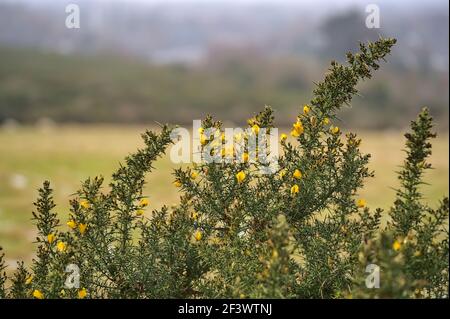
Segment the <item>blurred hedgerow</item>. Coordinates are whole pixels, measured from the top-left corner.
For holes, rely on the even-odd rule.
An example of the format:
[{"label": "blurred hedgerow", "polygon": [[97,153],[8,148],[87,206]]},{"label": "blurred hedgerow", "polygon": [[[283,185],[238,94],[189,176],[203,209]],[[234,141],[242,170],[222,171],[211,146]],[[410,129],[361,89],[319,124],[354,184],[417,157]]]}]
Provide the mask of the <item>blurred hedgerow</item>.
[{"label": "blurred hedgerow", "polygon": [[[250,133],[233,135],[233,142],[241,147],[222,149],[221,156],[235,156],[243,160],[196,164],[191,167],[174,170],[174,186],[180,189],[181,196],[179,205],[154,210],[148,219],[144,213],[150,201],[143,191],[145,174],[151,171],[153,163],[172,142],[170,135],[173,127],[163,126],[159,135],[149,131],[142,135],[146,146],[127,157],[125,163],[113,175],[109,187],[105,188],[103,178],[97,177],[86,180],[72,201],[70,219],[60,223],[55,212],[50,184],[45,182],[35,205],[34,220],[38,230],[36,257],[28,269],[22,262],[10,279],[6,277],[3,257],[0,253],[0,298],[327,298],[361,297],[366,298],[425,298],[448,297],[448,199],[444,198],[438,209],[432,209],[423,202],[420,190],[424,170],[431,168],[426,159],[431,153],[432,124],[427,109],[421,113],[406,136],[406,160],[399,174],[401,184],[386,227],[380,226],[381,209],[370,210],[365,200],[358,197],[358,192],[373,174],[367,167],[370,156],[359,151],[360,140],[353,132],[343,136],[338,126],[337,112],[357,94],[356,86],[360,80],[369,79],[395,43],[395,39],[381,39],[367,45],[360,44],[360,53],[348,53],[346,65],[333,62],[324,80],[317,85],[310,103],[303,106],[292,127],[290,143],[286,134],[279,136],[283,155],[278,158],[279,170],[274,174],[261,174],[261,162],[251,160],[245,145],[249,134],[257,134],[261,128],[273,129],[273,110],[269,106],[248,121]],[[367,264],[377,264],[380,269],[380,288],[372,288],[365,285]],[[214,141],[204,137],[204,130],[211,128],[222,129],[222,123],[207,117],[198,133],[203,147]],[[68,276],[78,279],[67,285]],[[67,272],[68,265],[77,265],[71,272]]]}]

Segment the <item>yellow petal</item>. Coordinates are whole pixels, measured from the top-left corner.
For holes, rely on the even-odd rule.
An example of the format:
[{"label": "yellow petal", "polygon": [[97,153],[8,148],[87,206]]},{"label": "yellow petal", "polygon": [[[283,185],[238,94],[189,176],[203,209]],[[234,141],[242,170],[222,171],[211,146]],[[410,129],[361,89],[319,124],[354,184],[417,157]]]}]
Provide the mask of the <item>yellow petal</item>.
[{"label": "yellow petal", "polygon": [[139,203],[141,207],[146,207],[148,206],[150,202],[148,198],[143,198],[139,201],[141,202]]},{"label": "yellow petal", "polygon": [[291,136],[295,137],[299,137],[301,135],[297,130],[293,129],[291,132]]},{"label": "yellow petal", "polygon": [[87,295],[87,291],[84,287],[82,290],[81,288],[78,292],[78,298],[80,299],[84,299]]},{"label": "yellow petal", "polygon": [[58,251],[60,252],[64,252],[66,249],[66,244],[63,242],[61,241],[57,243],[57,247],[56,245]]},{"label": "yellow petal", "polygon": [[85,200],[81,200],[83,201],[80,201],[80,206],[85,209],[87,209],[91,206],[90,205],[89,201]]},{"label": "yellow petal", "polygon": [[338,134],[340,130],[339,127],[335,126],[337,127],[331,127],[330,129],[331,133],[336,134]]},{"label": "yellow petal", "polygon": [[396,240],[393,244],[393,246],[392,246],[395,251],[399,251],[401,249],[401,245],[400,241]]},{"label": "yellow petal", "polygon": [[356,204],[358,208],[364,208],[366,205],[367,204],[365,199],[364,199],[361,198],[357,200]]},{"label": "yellow petal", "polygon": [[44,297],[43,293],[39,290],[37,290],[37,289],[33,291],[33,297],[37,299],[43,299]]},{"label": "yellow petal", "polygon": [[77,226],[75,221],[74,220],[70,220],[67,222],[67,226],[71,228],[71,229],[75,229],[76,227]]},{"label": "yellow petal", "polygon": [[310,111],[310,107],[308,105],[304,105],[303,110],[304,114],[308,114]]},{"label": "yellow petal", "polygon": [[53,234],[48,234],[47,237],[47,239],[50,244],[53,243],[56,238],[57,237]]},{"label": "yellow petal", "polygon": [[87,226],[87,224],[79,224],[79,226],[78,226],[80,234],[84,234],[86,230]]},{"label": "yellow petal", "polygon": [[245,179],[246,178],[246,174],[242,171],[241,171],[236,174],[236,178],[238,182],[238,183],[242,183]]},{"label": "yellow petal", "polygon": [[136,211],[136,215],[138,216],[142,216],[143,215],[145,211],[141,209],[140,209]]},{"label": "yellow petal", "polygon": [[183,184],[179,181],[177,180],[173,183],[175,187],[180,188],[182,185]]},{"label": "yellow petal", "polygon": [[296,169],[293,174],[293,177],[297,179],[301,179],[302,178],[302,174],[300,170]]},{"label": "yellow petal", "polygon": [[194,234],[194,239],[195,237],[196,241],[200,241],[202,239],[202,235],[201,231],[197,230]]},{"label": "yellow petal", "polygon": [[297,194],[299,191],[299,186],[296,184],[292,186],[291,189],[291,194]]}]

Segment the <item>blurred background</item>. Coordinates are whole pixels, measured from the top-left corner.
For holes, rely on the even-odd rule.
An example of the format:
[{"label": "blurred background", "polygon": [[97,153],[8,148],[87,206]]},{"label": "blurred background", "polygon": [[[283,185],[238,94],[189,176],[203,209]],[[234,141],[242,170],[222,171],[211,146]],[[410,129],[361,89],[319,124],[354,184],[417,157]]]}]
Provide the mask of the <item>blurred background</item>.
[{"label": "blurred background", "polygon": [[[399,41],[388,61],[371,80],[359,86],[361,93],[341,115],[341,127],[355,131],[363,138],[363,150],[372,154],[371,166],[377,176],[368,182],[361,195],[366,197],[370,206],[389,209],[397,182],[394,173],[402,162],[403,132],[422,107],[428,106],[435,119],[438,133],[431,161],[436,168],[427,175],[426,199],[435,202],[448,192],[449,28],[449,1],[373,0],[310,0],[300,1],[278,0],[22,0],[0,0],[0,246],[5,247],[9,262],[31,258],[35,233],[31,219],[32,203],[43,180],[49,179],[55,188],[55,197],[63,226],[68,212],[68,200],[84,178],[101,174],[108,177],[124,157],[141,145],[139,133],[155,126],[155,121],[187,125],[209,113],[226,122],[228,126],[243,126],[248,118],[268,104],[276,110],[276,124],[281,128],[290,126],[302,104],[309,102],[314,84],[322,79],[331,59],[342,61],[347,51],[357,51],[359,41],[375,40],[380,36],[396,37]],[[153,202],[148,211],[177,201],[178,193],[171,185],[173,164],[164,157],[148,179],[147,193]],[[80,29],[68,29],[65,25],[67,4],[78,4],[80,9]],[[380,28],[368,29],[365,24],[367,4],[377,4],[380,10]]]}]

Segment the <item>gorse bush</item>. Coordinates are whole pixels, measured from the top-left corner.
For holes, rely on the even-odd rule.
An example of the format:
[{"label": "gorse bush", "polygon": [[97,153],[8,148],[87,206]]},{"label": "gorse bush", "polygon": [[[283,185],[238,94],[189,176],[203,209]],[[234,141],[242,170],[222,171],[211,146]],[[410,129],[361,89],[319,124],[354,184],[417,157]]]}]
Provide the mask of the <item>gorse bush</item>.
[{"label": "gorse bush", "polygon": [[[149,131],[142,135],[146,146],[126,158],[125,164],[114,173],[108,188],[101,177],[86,180],[72,201],[69,220],[61,224],[53,210],[52,191],[48,182],[41,188],[33,215],[38,231],[36,256],[29,269],[21,264],[8,281],[2,256],[0,260],[0,297],[5,298],[315,298],[377,297],[381,298],[448,297],[448,198],[443,199],[438,209],[433,209],[423,203],[420,190],[424,171],[432,167],[426,160],[431,153],[432,123],[427,110],[423,110],[406,135],[406,159],[399,174],[400,186],[386,226],[381,226],[382,209],[371,210],[358,194],[366,179],[374,175],[367,167],[370,156],[359,151],[360,141],[353,132],[343,136],[338,126],[337,112],[351,101],[359,81],[370,78],[395,43],[395,39],[381,39],[375,43],[361,44],[359,54],[348,53],[346,66],[333,61],[323,82],[317,84],[312,100],[301,109],[292,128],[290,143],[285,134],[280,135],[282,154],[278,159],[279,169],[273,174],[262,174],[262,161],[252,161],[245,146],[250,134],[257,134],[262,127],[272,131],[274,118],[272,109],[268,107],[248,121],[250,131],[233,136],[234,143],[243,147],[223,149],[222,156],[232,155],[243,160],[214,163],[200,163],[174,170],[174,187],[179,187],[181,194],[179,204],[153,211],[149,219],[143,214],[150,201],[143,191],[145,175],[152,170],[152,164],[172,142],[172,127],[163,126],[159,135]],[[211,128],[222,130],[222,123],[207,117],[198,133],[203,147],[216,140],[205,137],[204,131]],[[371,264],[380,268],[379,288],[368,287],[366,267]],[[68,284],[79,281],[73,288]],[[226,142],[224,135],[218,141]]]}]

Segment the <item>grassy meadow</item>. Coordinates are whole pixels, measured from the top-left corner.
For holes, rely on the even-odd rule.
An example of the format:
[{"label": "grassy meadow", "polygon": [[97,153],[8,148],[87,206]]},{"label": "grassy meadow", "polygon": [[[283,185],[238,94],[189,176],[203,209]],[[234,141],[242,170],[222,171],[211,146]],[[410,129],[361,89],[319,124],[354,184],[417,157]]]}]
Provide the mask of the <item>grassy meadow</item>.
[{"label": "grassy meadow", "polygon": [[[64,224],[68,213],[68,199],[77,189],[81,181],[90,176],[102,175],[108,178],[127,154],[133,151],[142,144],[139,134],[146,129],[142,126],[125,126],[99,125],[77,126],[66,125],[54,127],[38,128],[29,126],[0,130],[0,246],[4,246],[7,259],[12,266],[18,258],[28,261],[32,258],[35,231],[31,218],[32,204],[36,198],[38,189],[44,180],[50,180],[55,191],[56,210],[60,215],[61,223]],[[391,204],[395,193],[393,189],[397,184],[397,179],[394,173],[403,160],[403,133],[398,131],[360,131],[359,134],[363,141],[361,146],[364,151],[372,154],[371,169],[375,170],[375,178],[368,180],[361,196],[367,199],[369,206],[388,209]],[[435,169],[428,173],[427,180],[432,186],[425,186],[426,199],[434,204],[444,195],[448,195],[449,139],[447,134],[442,134],[435,140],[431,161]],[[167,156],[156,163],[154,172],[148,176],[148,182],[146,193],[150,198],[149,212],[166,204],[176,203],[178,198],[177,190],[172,184],[171,170],[176,166],[169,161]]]}]

